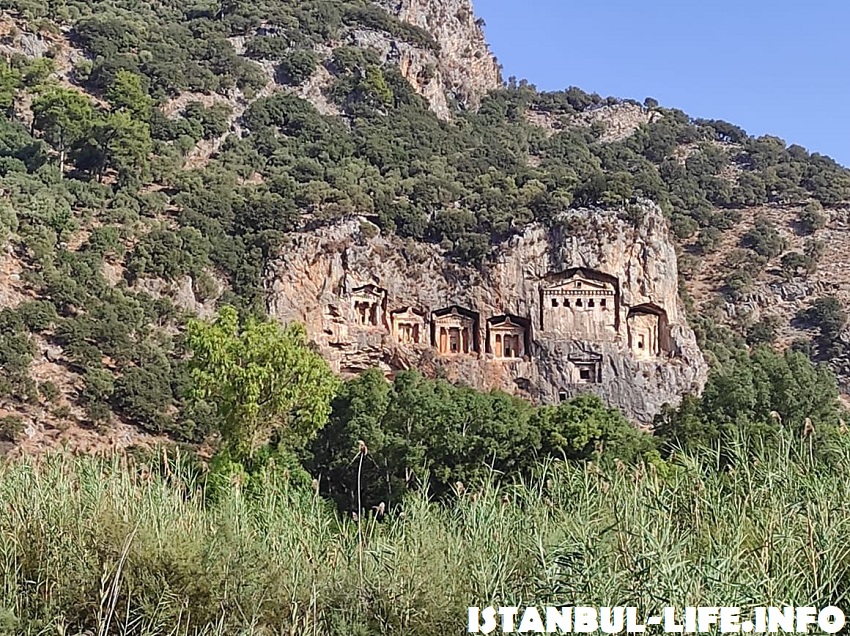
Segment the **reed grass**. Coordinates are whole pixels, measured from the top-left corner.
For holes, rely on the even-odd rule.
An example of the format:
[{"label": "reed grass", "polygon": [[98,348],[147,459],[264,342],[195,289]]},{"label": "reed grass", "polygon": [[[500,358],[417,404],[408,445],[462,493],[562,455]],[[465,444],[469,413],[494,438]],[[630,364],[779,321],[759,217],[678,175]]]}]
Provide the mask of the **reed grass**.
[{"label": "reed grass", "polygon": [[717,453],[678,454],[667,471],[644,467],[548,464],[533,481],[497,487],[466,485],[453,501],[441,506],[415,495],[401,511],[389,511],[383,522],[345,520],[312,491],[295,490],[270,478],[249,492],[235,484],[212,502],[205,498],[203,482],[174,457],[137,465],[126,457],[103,459],[57,455],[22,460],[0,466],[0,634],[131,635],[147,636],[254,635],[462,634],[468,605],[636,605],[650,612],[667,605],[845,605],[850,561],[850,469],[850,444],[839,444],[837,465],[828,467],[813,457],[807,441],[789,437],[756,451],[742,438],[731,444],[731,467],[720,468]]}]

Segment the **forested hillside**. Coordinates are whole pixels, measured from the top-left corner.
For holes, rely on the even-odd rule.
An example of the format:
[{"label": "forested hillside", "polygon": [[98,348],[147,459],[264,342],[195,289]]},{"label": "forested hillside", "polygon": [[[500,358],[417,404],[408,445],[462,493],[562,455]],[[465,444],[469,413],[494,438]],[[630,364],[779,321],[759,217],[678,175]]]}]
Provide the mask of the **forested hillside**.
[{"label": "forested hillside", "polygon": [[[449,118],[438,116],[422,88],[447,73],[436,36],[366,1],[343,0],[183,3],[159,3],[10,0],[0,21],[0,169],[2,252],[0,353],[5,436],[37,445],[53,443],[74,421],[96,429],[79,431],[83,446],[104,438],[123,445],[139,430],[199,443],[216,427],[215,417],[185,397],[191,384],[182,334],[186,319],[228,303],[259,316],[266,310],[261,275],[269,256],[286,247],[288,233],[356,214],[371,218],[382,230],[443,246],[448,259],[484,267],[492,246],[534,221],[546,222],[570,206],[600,206],[636,213],[630,204],[643,197],[661,204],[681,245],[683,265],[694,325],[708,350],[760,342],[792,343],[815,359],[843,357],[844,297],[817,284],[792,306],[770,316],[753,299],[762,282],[817,280],[819,261],[830,248],[819,236],[841,223],[850,193],[850,173],[828,158],[772,137],[753,138],[727,122],[698,120],[648,99],[641,102],[606,98],[574,88],[550,94],[513,79],[485,95],[448,94]],[[436,62],[413,75],[392,53],[406,48]],[[721,299],[752,308],[731,313]],[[617,128],[624,112],[632,123]]]},{"label": "forested hillside", "polygon": [[[607,98],[573,87],[552,94],[500,74],[469,2],[416,0],[4,0],[0,20],[0,385],[0,634],[206,635],[462,633],[468,604],[636,605],[646,614],[666,605],[846,605],[848,570],[841,503],[848,480],[848,416],[839,392],[850,393],[847,309],[850,298],[850,172],[824,156],[769,136],[754,138],[727,121],[697,120],[651,99]],[[379,369],[337,377],[302,324],[269,320],[269,264],[298,252],[296,233],[320,232],[330,224],[393,240],[408,259],[426,250],[452,271],[488,271],[500,247],[534,223],[552,227],[567,209],[575,216],[559,235],[567,241],[602,226],[636,230],[650,209],[656,231],[621,252],[664,241],[656,266],[679,264],[681,301],[712,368],[703,392],[661,410],[650,433],[592,394],[536,405],[504,392],[477,390],[405,365],[389,381]],[[61,446],[108,459],[46,452]],[[640,267],[635,287],[659,270]]]}]

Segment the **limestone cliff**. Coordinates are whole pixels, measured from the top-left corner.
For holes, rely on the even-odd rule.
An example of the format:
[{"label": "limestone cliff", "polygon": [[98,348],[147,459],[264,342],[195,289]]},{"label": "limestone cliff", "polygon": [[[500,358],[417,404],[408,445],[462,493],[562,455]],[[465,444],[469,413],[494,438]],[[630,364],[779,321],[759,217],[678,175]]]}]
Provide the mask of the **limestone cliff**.
[{"label": "limestone cliff", "polygon": [[318,231],[297,234],[268,267],[266,277],[269,314],[279,320],[304,322],[312,339],[337,371],[349,375],[376,365],[390,373],[408,367],[484,389],[499,388],[549,404],[584,391],[594,391],[639,423],[649,423],[664,403],[677,404],[682,394],[701,391],[708,369],[678,301],[676,256],[660,209],[646,202],[634,221],[611,211],[579,210],[563,214],[551,228],[532,226],[497,249],[491,264],[475,269],[450,262],[438,248],[379,234],[376,227],[364,220],[349,220]]},{"label": "limestone cliff", "polygon": [[378,33],[361,30],[351,33],[352,44],[376,49],[386,60],[398,65],[403,75],[428,101],[439,116],[446,118],[449,112],[447,95],[464,107],[475,109],[486,93],[502,85],[501,71],[485,40],[481,21],[476,18],[471,0],[444,0],[438,3],[427,0],[375,0],[376,4],[405,22],[421,28],[433,36],[440,49],[435,53],[395,40]]}]

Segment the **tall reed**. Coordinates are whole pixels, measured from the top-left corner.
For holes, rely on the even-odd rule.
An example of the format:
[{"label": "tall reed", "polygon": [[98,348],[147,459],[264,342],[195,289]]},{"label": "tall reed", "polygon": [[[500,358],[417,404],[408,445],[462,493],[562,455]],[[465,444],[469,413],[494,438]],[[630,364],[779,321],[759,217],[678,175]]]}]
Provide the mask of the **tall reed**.
[{"label": "tall reed", "polygon": [[649,612],[666,605],[844,605],[850,570],[850,474],[850,443],[837,446],[838,460],[828,467],[813,457],[805,441],[788,436],[759,450],[743,438],[732,443],[722,464],[714,451],[679,455],[665,468],[548,464],[528,483],[465,485],[453,501],[441,506],[414,495],[401,511],[388,511],[383,521],[343,519],[312,490],[296,490],[271,478],[249,491],[236,484],[212,500],[205,498],[203,482],[174,458],[138,465],[125,458],[102,459],[57,455],[0,466],[0,634],[193,635],[464,634],[467,606],[474,604],[538,604],[637,605]]}]

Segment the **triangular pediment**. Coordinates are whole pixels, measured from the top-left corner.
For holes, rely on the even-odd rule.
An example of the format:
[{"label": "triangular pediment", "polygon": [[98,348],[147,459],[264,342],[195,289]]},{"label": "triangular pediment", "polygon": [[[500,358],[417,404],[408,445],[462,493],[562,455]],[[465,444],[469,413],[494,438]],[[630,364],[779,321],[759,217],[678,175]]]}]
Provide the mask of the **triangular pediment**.
[{"label": "triangular pediment", "polygon": [[563,280],[544,287],[544,292],[584,291],[613,291],[612,286],[603,282],[579,276],[574,276],[569,279]]},{"label": "triangular pediment", "polygon": [[490,329],[503,329],[507,330],[518,329],[525,329],[525,325],[520,321],[509,316],[505,317],[495,318],[490,320]]},{"label": "triangular pediment", "polygon": [[458,319],[477,320],[478,314],[470,310],[454,305],[449,307],[433,312],[433,319],[438,321],[442,319],[449,319],[453,318]]},{"label": "triangular pediment", "polygon": [[359,287],[352,290],[352,295],[363,297],[372,297],[378,299],[383,298],[386,291],[375,285],[371,284]]},{"label": "triangular pediment", "polygon": [[393,319],[400,320],[415,320],[419,321],[423,320],[423,316],[410,307],[406,307],[395,310],[391,312]]},{"label": "triangular pediment", "polygon": [[491,325],[491,330],[496,331],[505,331],[509,332],[516,331],[523,331],[524,327],[509,321],[507,321],[497,324]]},{"label": "triangular pediment", "polygon": [[433,319],[436,322],[448,322],[457,321],[473,323],[473,318],[462,313],[458,312],[452,312],[447,314],[439,315],[435,315]]}]

